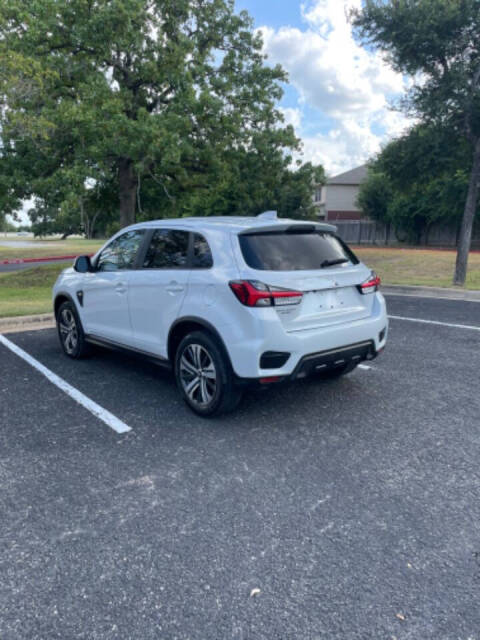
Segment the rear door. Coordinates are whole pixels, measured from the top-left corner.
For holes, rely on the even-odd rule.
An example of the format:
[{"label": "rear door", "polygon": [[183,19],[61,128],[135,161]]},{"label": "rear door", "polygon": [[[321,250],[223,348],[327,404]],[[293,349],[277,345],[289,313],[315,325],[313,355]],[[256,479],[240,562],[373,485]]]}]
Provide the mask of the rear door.
[{"label": "rear door", "polygon": [[280,307],[276,310],[288,332],[301,331],[359,320],[370,315],[372,311],[373,295],[364,295],[358,290],[358,286],[367,279],[370,272],[341,241],[331,233],[299,225],[292,230],[270,231],[250,231],[239,235],[238,239],[245,267],[242,277],[246,279],[257,279],[268,285],[300,291],[304,294],[299,306]]},{"label": "rear door", "polygon": [[138,349],[167,358],[167,341],[169,329],[179,314],[187,289],[190,270],[188,262],[190,235],[186,229],[159,228],[152,231],[148,240],[146,251],[137,270],[132,273],[129,294],[129,305],[135,345]]}]

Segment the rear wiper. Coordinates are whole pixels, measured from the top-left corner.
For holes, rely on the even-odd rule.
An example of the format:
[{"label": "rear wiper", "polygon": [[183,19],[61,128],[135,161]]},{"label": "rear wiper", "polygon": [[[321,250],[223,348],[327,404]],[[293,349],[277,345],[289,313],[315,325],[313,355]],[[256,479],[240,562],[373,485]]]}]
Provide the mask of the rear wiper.
[{"label": "rear wiper", "polygon": [[340,259],[329,260],[325,260],[321,263],[320,267],[323,268],[336,265],[338,264],[342,264],[349,261],[348,259],[344,258],[338,258]]}]

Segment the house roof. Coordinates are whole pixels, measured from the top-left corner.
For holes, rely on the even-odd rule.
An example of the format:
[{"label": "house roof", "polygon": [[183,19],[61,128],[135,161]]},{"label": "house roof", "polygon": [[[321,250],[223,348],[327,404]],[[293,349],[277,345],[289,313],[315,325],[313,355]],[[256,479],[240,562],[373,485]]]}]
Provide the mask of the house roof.
[{"label": "house roof", "polygon": [[358,185],[366,179],[367,173],[367,166],[366,164],[343,173],[333,177],[327,180],[327,185]]}]

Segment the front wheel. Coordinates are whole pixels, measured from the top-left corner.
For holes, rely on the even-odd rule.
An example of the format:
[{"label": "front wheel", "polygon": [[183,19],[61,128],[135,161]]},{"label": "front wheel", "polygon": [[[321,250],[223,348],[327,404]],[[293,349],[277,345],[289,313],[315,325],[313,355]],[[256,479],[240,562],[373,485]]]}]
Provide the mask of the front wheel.
[{"label": "front wheel", "polygon": [[214,337],[204,331],[195,331],[184,337],[177,350],[175,358],[175,374],[178,387],[189,407],[200,416],[209,417],[233,410],[238,404],[241,398],[241,391],[235,387],[232,367],[224,350]]},{"label": "front wheel", "polygon": [[65,354],[69,357],[74,359],[78,359],[89,355],[91,351],[91,347],[86,341],[82,326],[76,310],[72,302],[66,301],[59,308],[56,317],[57,327],[60,343]]}]

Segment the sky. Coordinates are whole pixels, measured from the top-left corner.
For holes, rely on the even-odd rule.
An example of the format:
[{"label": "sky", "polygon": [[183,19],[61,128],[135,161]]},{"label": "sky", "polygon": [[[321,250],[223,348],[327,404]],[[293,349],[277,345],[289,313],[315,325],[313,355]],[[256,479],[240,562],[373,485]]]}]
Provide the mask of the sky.
[{"label": "sky", "polygon": [[256,29],[262,32],[267,63],[280,64],[288,73],[290,79],[280,106],[286,122],[293,125],[297,135],[303,141],[303,159],[323,165],[328,175],[332,176],[360,165],[376,154],[387,141],[399,135],[409,124],[404,116],[390,107],[402,95],[407,87],[405,79],[386,64],[379,53],[368,51],[355,42],[345,12],[351,7],[360,7],[362,0],[236,0],[236,11],[247,10],[254,20]]}]

